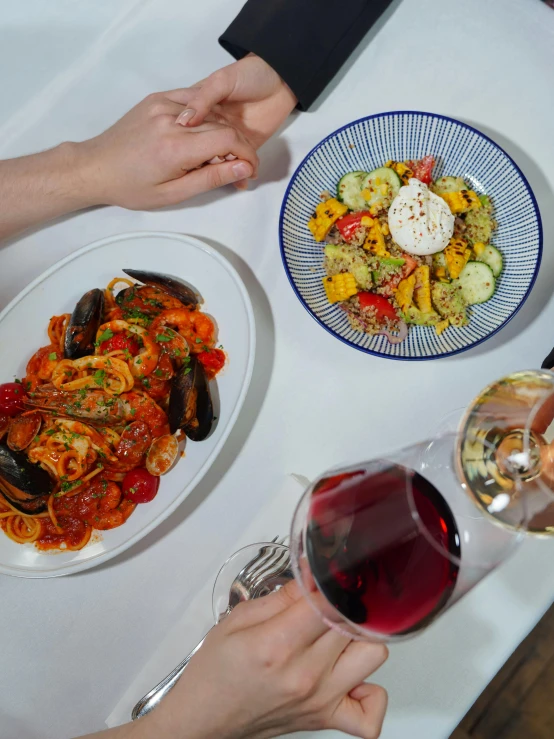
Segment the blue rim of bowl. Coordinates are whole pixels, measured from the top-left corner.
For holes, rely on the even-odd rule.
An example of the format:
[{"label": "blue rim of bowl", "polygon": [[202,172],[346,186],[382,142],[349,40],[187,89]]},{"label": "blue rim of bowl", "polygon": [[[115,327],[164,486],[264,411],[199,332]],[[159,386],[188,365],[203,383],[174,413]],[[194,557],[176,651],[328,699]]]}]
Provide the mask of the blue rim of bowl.
[{"label": "blue rim of bowl", "polygon": [[[449,116],[422,111],[404,110],[386,112],[362,117],[344,125],[329,134],[311,149],[296,169],[289,182],[282,203],[279,220],[279,240],[282,262],[289,281],[298,299],[311,317],[329,333],[340,341],[364,353],[387,359],[398,361],[425,361],[444,358],[465,352],[485,342],[504,328],[516,315],[529,297],[537,278],[542,260],[543,246],[543,232],[541,215],[535,195],[527,179],[520,168],[511,156],[498,144],[491,138],[476,128]],[[489,142],[501,152],[511,163],[518,173],[531,199],[537,220],[539,240],[537,260],[532,279],[526,292],[519,304],[508,318],[499,326],[486,336],[471,343],[464,347],[432,356],[416,357],[408,357],[394,356],[360,346],[341,336],[319,319],[307,304],[297,288],[287,263],[283,235],[283,226],[285,210],[292,187],[300,171],[312,155],[321,147],[337,134],[362,122],[373,119],[405,115],[420,115],[445,120],[456,124],[477,134]]]}]

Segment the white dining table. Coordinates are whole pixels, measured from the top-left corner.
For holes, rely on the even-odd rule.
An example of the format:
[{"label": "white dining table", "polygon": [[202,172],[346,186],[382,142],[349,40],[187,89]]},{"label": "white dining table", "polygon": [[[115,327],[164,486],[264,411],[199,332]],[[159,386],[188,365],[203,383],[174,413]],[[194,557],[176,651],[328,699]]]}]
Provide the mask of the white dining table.
[{"label": "white dining table", "polygon": [[[243,278],[254,305],[258,340],[253,380],[237,424],[210,471],[174,514],[127,552],[94,569],[67,577],[37,580],[0,576],[0,738],[5,739],[61,739],[105,728],[105,719],[185,608],[189,606],[215,564],[227,556],[247,524],[292,471],[311,478],[345,459],[367,459],[430,436],[446,412],[465,406],[488,382],[520,368],[538,367],[554,342],[554,98],[553,89],[554,11],[538,0],[395,0],[310,112],[293,114],[280,132],[262,148],[260,178],[246,193],[227,188],[157,212],[133,212],[114,207],[89,209],[27,233],[0,246],[0,309],[46,268],[85,244],[104,237],[128,231],[171,231],[195,235],[228,257]],[[326,134],[360,116],[391,110],[420,110],[445,114],[476,126],[508,151],[529,179],[542,212],[545,248],[541,270],[531,296],[512,322],[494,337],[472,351],[438,361],[397,362],[366,355],[337,341],[315,323],[294,295],[282,266],[278,240],[278,214],[288,179],[308,151]],[[231,61],[216,40],[241,7],[242,0],[26,0],[18,3],[0,0],[0,158],[14,157],[98,134],[148,93],[188,85]],[[375,678],[389,690],[390,704],[382,739],[446,739],[491,678],[550,605],[554,596],[554,541],[532,539],[421,636],[392,648],[389,661]],[[0,363],[11,347],[0,346]]]}]

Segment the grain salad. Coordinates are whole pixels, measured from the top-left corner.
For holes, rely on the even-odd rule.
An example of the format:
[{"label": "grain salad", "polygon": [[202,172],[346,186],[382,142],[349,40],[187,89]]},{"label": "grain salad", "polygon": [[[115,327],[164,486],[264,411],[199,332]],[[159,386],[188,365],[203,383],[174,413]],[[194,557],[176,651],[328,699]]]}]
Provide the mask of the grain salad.
[{"label": "grain salad", "polygon": [[468,306],[488,301],[494,293],[497,279],[502,271],[502,255],[491,243],[496,226],[490,197],[474,192],[461,177],[445,176],[433,179],[434,157],[428,156],[416,161],[390,162],[370,172],[356,171],[346,173],[338,182],[335,197],[328,192],[323,193],[308,226],[315,240],[323,243],[324,288],[328,300],[344,311],[353,329],[370,335],[383,334],[394,344],[406,339],[410,324],[430,327],[439,335],[447,329],[463,328],[468,322]]}]

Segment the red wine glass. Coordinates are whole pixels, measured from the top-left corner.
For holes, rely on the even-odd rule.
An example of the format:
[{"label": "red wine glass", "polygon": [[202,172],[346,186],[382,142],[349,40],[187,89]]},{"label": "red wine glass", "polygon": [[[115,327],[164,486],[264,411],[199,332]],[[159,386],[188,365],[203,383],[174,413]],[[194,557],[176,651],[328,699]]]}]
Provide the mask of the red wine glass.
[{"label": "red wine glass", "polygon": [[450,420],[431,442],[410,447],[387,457],[330,471],[321,476],[306,490],[294,514],[291,533],[291,556],[294,574],[304,594],[328,625],[355,639],[393,641],[405,639],[423,630],[514,551],[523,537],[519,531],[503,528],[476,507],[469,496],[463,494],[457,472],[455,455],[457,435]]}]

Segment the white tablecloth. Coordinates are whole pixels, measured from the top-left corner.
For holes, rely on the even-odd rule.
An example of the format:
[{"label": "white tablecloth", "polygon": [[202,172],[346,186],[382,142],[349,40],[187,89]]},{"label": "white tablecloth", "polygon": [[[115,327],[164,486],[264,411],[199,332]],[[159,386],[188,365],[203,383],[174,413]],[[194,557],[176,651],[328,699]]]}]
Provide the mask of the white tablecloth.
[{"label": "white tablecloth", "polygon": [[[292,116],[284,131],[263,148],[261,178],[251,192],[218,191],[181,206],[154,213],[135,213],[114,208],[96,209],[60,221],[0,248],[0,307],[54,261],[96,238],[131,230],[170,230],[198,235],[228,256],[244,278],[255,306],[259,342],[252,385],[242,414],[221,455],[205,479],[169,520],[123,556],[94,570],[67,578],[37,581],[0,577],[0,736],[21,739],[66,737],[102,728],[109,713],[218,562],[289,471],[312,477],[344,458],[367,458],[430,434],[445,412],[464,405],[488,381],[516,369],[538,365],[552,343],[554,140],[553,136],[552,53],[554,46],[554,12],[538,0],[467,0],[461,4],[436,0],[404,0],[395,3],[311,113]],[[544,218],[545,252],[541,273],[529,301],[512,323],[489,342],[457,358],[413,364],[381,360],[350,350],[318,327],[295,299],[281,265],[277,237],[278,212],[287,179],[307,151],[328,132],[362,115],[396,109],[413,109],[444,113],[476,125],[512,154],[533,186]],[[81,140],[99,132],[149,92],[186,85],[229,61],[215,40],[240,8],[241,0],[96,0],[92,2],[61,0],[0,1],[0,157],[14,156],[51,146],[63,139]],[[534,541],[421,637],[395,648],[381,676],[391,698],[384,739],[445,739],[490,678],[553,600],[552,542]]]}]

